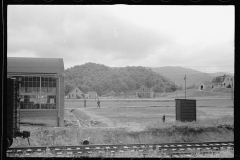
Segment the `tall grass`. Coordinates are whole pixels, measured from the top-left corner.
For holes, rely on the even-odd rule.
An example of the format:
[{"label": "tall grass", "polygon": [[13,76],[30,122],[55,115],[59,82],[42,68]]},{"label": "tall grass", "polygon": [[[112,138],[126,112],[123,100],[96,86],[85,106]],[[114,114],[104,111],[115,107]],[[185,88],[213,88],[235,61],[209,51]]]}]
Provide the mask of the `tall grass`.
[{"label": "tall grass", "polygon": [[211,118],[201,119],[196,121],[190,122],[185,122],[175,121],[163,123],[159,121],[157,122],[152,123],[147,126],[147,130],[154,131],[152,130],[161,129],[165,129],[169,128],[181,130],[185,131],[200,132],[210,129],[223,128],[230,129],[234,130],[234,117],[232,116],[223,116],[225,117],[217,118]]}]

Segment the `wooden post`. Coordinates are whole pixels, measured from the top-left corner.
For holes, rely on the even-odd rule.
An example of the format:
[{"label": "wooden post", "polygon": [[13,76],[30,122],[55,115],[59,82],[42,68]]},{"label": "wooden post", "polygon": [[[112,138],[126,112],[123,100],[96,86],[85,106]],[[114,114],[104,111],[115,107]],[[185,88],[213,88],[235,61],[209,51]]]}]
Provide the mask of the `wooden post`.
[{"label": "wooden post", "polygon": [[233,77],[232,80],[232,88],[231,86],[232,94],[232,99],[233,101],[234,97],[233,91],[234,93],[233,84]]},{"label": "wooden post", "polygon": [[186,98],[186,74],[184,78],[185,80],[185,100]]}]

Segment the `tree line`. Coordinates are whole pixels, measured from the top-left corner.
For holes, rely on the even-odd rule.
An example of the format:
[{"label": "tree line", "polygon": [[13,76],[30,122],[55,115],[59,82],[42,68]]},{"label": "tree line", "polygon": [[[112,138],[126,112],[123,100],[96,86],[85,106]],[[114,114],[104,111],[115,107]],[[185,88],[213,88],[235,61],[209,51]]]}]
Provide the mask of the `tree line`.
[{"label": "tree line", "polygon": [[139,66],[135,66],[131,67],[130,66],[124,67],[109,67],[102,64],[88,63],[83,64],[75,66],[65,70],[65,94],[69,93],[70,90],[77,86],[85,93],[89,91],[96,91],[98,95],[105,95],[110,92],[113,91],[117,93],[127,93],[125,92],[139,89],[143,85],[149,88],[152,88],[154,92],[170,92],[174,91],[178,89],[174,82],[171,81],[167,78],[163,76],[152,71],[151,69]]}]

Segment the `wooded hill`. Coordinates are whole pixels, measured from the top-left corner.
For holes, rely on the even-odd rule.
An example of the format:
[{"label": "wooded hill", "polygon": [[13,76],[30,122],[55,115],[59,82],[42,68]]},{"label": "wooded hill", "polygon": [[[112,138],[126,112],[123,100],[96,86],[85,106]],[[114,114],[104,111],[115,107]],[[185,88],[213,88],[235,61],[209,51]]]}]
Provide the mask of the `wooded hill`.
[{"label": "wooded hill", "polygon": [[140,66],[134,67],[128,67],[130,66],[125,67],[113,68],[100,64],[90,63],[86,63],[84,64],[75,66],[65,70],[65,95],[73,88],[77,86],[84,92],[92,91],[96,91],[100,96],[108,93],[112,91],[118,93],[130,91],[135,90],[139,88],[143,85],[147,86],[148,88],[152,88],[156,92],[161,92],[165,91],[167,92],[176,91],[177,87],[174,82],[171,81],[165,77],[154,72],[150,69],[145,68]]}]

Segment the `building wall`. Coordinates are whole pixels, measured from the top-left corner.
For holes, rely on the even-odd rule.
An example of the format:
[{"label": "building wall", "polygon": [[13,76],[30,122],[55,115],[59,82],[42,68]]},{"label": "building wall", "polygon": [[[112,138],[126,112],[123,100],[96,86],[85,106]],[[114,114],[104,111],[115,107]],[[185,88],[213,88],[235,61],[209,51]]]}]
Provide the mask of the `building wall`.
[{"label": "building wall", "polygon": [[79,88],[76,87],[68,94],[68,98],[73,99],[77,99],[78,97],[83,98],[85,98],[81,95],[83,94]]},{"label": "building wall", "polygon": [[58,111],[54,109],[50,109],[38,110],[39,109],[26,110],[22,109],[21,111],[20,109],[20,122],[37,123],[42,123],[47,125],[48,126],[57,126],[58,124],[57,115]]},{"label": "building wall", "polygon": [[150,98],[153,98],[154,96],[154,92],[150,92]]},{"label": "building wall", "polygon": [[226,84],[222,86],[225,87],[229,86],[227,85],[232,85],[230,86],[234,85],[234,81],[233,77],[225,77],[224,82],[222,82]]},{"label": "building wall", "polygon": [[[59,85],[59,80],[57,77],[56,84],[56,104],[57,108],[55,109],[22,109],[20,110],[20,114],[21,122],[38,123],[42,123],[47,125],[48,126],[53,126],[57,127],[58,126],[63,127],[64,125],[64,77],[62,76],[60,76],[60,88]],[[60,99],[59,97],[60,95]]]},{"label": "building wall", "polygon": [[[8,58],[8,76],[13,76],[24,78],[28,77],[33,77],[33,79],[24,80],[25,82],[21,84],[20,91],[20,106],[20,116],[21,122],[36,123],[42,123],[48,126],[64,126],[64,74],[63,76],[64,69],[63,60],[61,59],[25,58]],[[44,72],[44,76],[40,75]],[[49,77],[45,76],[49,73]],[[55,77],[58,76],[59,78]]]},{"label": "building wall", "polygon": [[89,92],[89,99],[97,99],[97,93],[95,92]]},{"label": "building wall", "polygon": [[[212,88],[212,85],[206,85],[203,83],[201,83],[198,88],[198,90],[204,90],[210,88]],[[203,86],[202,88],[200,87]]]},{"label": "building wall", "polygon": [[228,76],[223,78],[225,79],[220,83],[215,83],[213,84],[214,88],[221,88],[219,87],[227,88],[227,87],[230,83],[231,87],[234,86],[234,77],[230,76]]},{"label": "building wall", "polygon": [[[60,76],[60,105],[58,105],[58,106],[60,110],[59,109],[60,114],[59,121],[59,126],[62,127],[64,126],[64,107],[65,109],[64,104],[64,99],[65,101],[64,96],[64,76]],[[57,85],[58,87],[58,84]]]},{"label": "building wall", "polygon": [[137,92],[138,98],[140,95],[140,98],[150,98],[150,96],[151,92],[149,91],[150,90],[145,87],[143,85]]},{"label": "building wall", "polygon": [[86,99],[89,99],[89,94],[84,94],[84,98]]}]

